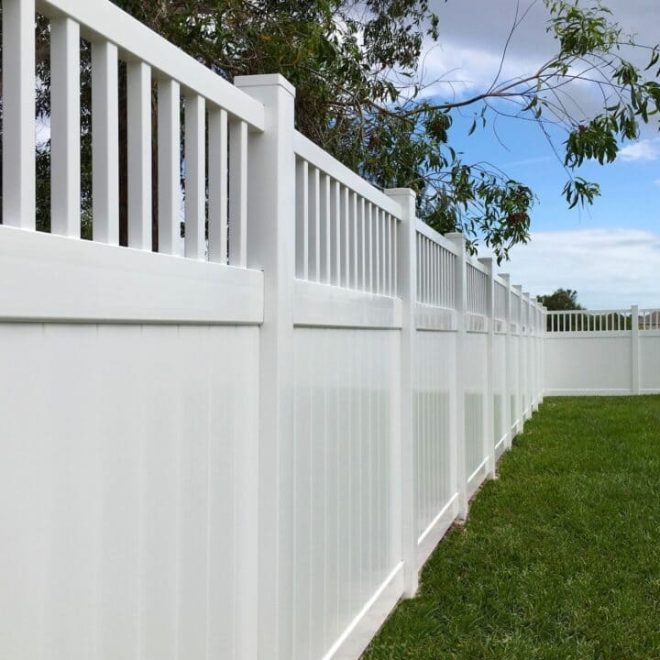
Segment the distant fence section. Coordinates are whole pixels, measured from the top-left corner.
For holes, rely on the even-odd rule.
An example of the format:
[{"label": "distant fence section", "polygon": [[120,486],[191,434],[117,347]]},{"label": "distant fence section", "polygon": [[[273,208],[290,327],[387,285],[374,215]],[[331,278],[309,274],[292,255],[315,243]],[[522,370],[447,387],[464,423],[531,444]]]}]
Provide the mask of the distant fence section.
[{"label": "distant fence section", "polygon": [[544,390],[546,395],[623,394],[660,393],[660,309],[641,309],[634,306],[628,309],[612,310],[581,310],[546,313],[546,331],[544,343],[545,358],[544,371]]},{"label": "distant fence section", "polygon": [[[415,594],[419,569],[453,520],[466,518],[469,501],[542,400],[545,316],[541,307],[487,260],[467,255],[462,235],[441,236],[417,219],[410,190],[379,191],[294,130],[294,88],[279,76],[238,77],[232,86],[105,0],[3,0],[3,188],[0,240],[0,657],[7,658],[280,659],[357,658],[398,600]],[[51,76],[49,231],[37,231],[35,136],[35,12],[48,20]],[[81,200],[81,85],[91,83],[91,199]],[[623,329],[619,340],[644,356],[654,317],[646,315],[636,345]],[[641,359],[639,382],[651,389],[660,367]],[[560,350],[559,332],[545,344]],[[120,120],[128,125],[127,139],[120,138]]]}]

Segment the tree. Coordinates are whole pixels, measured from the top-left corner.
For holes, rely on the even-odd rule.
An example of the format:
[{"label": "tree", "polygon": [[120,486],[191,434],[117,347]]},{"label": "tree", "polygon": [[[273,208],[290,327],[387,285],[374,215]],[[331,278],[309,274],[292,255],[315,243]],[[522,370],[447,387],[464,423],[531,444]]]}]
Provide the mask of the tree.
[{"label": "tree", "polygon": [[577,301],[578,294],[576,290],[566,289],[559,288],[552,294],[537,296],[537,300],[550,311],[558,311],[581,310],[585,309]]},{"label": "tree", "polygon": [[[548,10],[548,30],[557,43],[556,54],[535,71],[506,81],[498,76],[488,88],[468,99],[425,98],[419,67],[424,40],[438,41],[440,18],[430,8],[428,0],[222,0],[114,0],[118,5],[230,81],[235,75],[280,72],[297,87],[296,112],[298,129],[340,160],[380,187],[412,187],[418,194],[418,212],[423,219],[442,232],[463,230],[472,249],[483,240],[502,261],[512,246],[529,240],[530,214],[535,200],[533,190],[495,167],[469,161],[452,147],[452,119],[458,108],[472,107],[475,117],[473,131],[503,113],[537,123],[564,164],[567,180],[563,192],[569,208],[590,203],[599,193],[598,185],[579,177],[579,167],[591,159],[604,164],[614,161],[623,141],[637,138],[641,124],[654,120],[660,106],[658,47],[647,48],[625,35],[608,10],[599,4],[582,6],[575,0],[543,0]],[[565,100],[575,82],[590,85],[601,95],[597,111],[586,117]],[[39,61],[43,69],[40,113],[48,115],[47,53]],[[649,65],[644,71],[625,56],[631,51],[646,53]],[[548,128],[564,130],[565,140],[561,145],[553,142]],[[89,61],[83,58],[83,87],[89,78]],[[47,30],[41,25],[40,39],[47,39]],[[521,20],[517,17],[511,30],[520,29]]]},{"label": "tree", "polygon": [[[577,302],[577,290],[559,288],[552,294],[537,296],[537,300],[549,311],[562,311],[581,310],[585,309]],[[570,315],[560,315],[555,318],[549,314],[546,323],[546,328],[548,332],[559,331],[577,330],[578,326],[582,329],[589,328],[593,329],[594,321],[590,317],[586,319],[587,326],[584,319],[578,320],[576,316]]]},{"label": "tree", "polygon": [[600,312],[594,312],[588,311],[576,301],[578,294],[575,290],[559,288],[553,294],[537,296],[537,300],[549,311],[565,312],[585,310],[583,314],[559,314],[554,316],[548,315],[546,327],[548,331],[592,331],[615,330],[632,330],[632,319],[630,315],[623,312],[614,311]]}]

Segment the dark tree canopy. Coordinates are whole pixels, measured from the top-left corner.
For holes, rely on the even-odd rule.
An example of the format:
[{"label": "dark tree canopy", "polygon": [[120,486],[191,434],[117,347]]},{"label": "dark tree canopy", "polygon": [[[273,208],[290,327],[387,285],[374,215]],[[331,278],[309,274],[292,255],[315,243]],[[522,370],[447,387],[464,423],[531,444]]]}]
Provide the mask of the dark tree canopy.
[{"label": "dark tree canopy", "polygon": [[[622,31],[609,11],[600,4],[581,4],[574,0],[543,0],[548,12],[547,28],[556,43],[555,54],[532,73],[505,80],[498,76],[487,89],[469,98],[447,99],[425,96],[419,67],[425,41],[441,40],[442,6],[436,16],[426,0],[114,0],[116,4],[228,80],[237,75],[280,72],[296,86],[297,129],[379,187],[412,187],[418,194],[419,216],[442,232],[463,230],[472,248],[482,241],[494,251],[499,260],[506,258],[511,246],[528,241],[534,193],[523,181],[515,181],[495,166],[474,163],[453,148],[452,121],[457,109],[471,107],[475,117],[473,128],[487,126],[499,112],[536,123],[548,136],[550,127],[564,131],[564,143],[549,145],[562,162],[567,176],[563,193],[569,207],[590,203],[599,193],[598,184],[579,177],[579,167],[588,161],[612,163],[624,141],[637,138],[641,124],[655,120],[660,104],[658,49],[639,45]],[[49,91],[47,23],[38,24],[40,90],[38,112],[47,117]],[[598,95],[597,111],[586,117],[564,100],[577,80]],[[83,163],[89,162],[89,59],[83,51]],[[37,164],[43,182],[47,180],[49,149],[45,144]],[[625,57],[633,51],[647,57],[648,69],[638,67]],[[89,171],[83,171],[83,209],[89,193]],[[42,225],[48,225],[47,205],[43,205]],[[522,29],[517,18],[512,30]]]},{"label": "dark tree canopy", "polygon": [[538,296],[537,300],[542,304],[550,311],[559,311],[580,310],[584,309],[577,301],[578,293],[576,290],[559,288],[552,294]]}]

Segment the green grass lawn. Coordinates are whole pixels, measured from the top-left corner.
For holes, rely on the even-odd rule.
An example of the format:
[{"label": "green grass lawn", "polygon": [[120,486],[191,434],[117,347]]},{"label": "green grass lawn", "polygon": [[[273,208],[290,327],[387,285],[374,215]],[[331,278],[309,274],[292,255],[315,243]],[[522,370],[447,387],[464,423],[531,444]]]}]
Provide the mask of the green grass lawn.
[{"label": "green grass lawn", "polygon": [[467,525],[451,530],[425,565],[417,598],[400,603],[364,656],[368,658],[483,658],[530,659],[609,658],[618,660],[660,658],[660,397],[548,398],[498,466],[499,480],[486,483],[472,504]]}]

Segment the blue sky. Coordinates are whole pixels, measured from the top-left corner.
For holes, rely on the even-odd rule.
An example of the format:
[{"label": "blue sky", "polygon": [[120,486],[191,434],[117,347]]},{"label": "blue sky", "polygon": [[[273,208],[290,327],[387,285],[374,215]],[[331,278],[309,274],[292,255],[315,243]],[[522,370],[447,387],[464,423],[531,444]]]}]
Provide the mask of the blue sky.
[{"label": "blue sky", "polygon": [[[513,178],[520,179],[532,187],[538,197],[533,210],[533,231],[571,230],[598,227],[618,227],[633,222],[635,227],[651,229],[658,227],[655,211],[660,204],[660,161],[654,151],[639,149],[640,155],[630,146],[613,164],[601,166],[597,163],[588,163],[580,169],[579,174],[589,180],[597,181],[601,187],[601,195],[594,204],[583,209],[568,210],[560,191],[568,178],[561,164],[550,150],[547,142],[537,126],[510,119],[499,119],[497,125],[498,140],[494,138],[491,128],[479,129],[471,136],[467,136],[470,122],[466,119],[458,119],[455,129],[455,138],[469,160],[484,160],[498,164]],[[563,137],[559,136],[559,146]]]},{"label": "blue sky", "polygon": [[[490,161],[532,188],[538,197],[532,213],[532,243],[513,249],[511,261],[501,267],[533,294],[548,293],[559,287],[578,289],[580,301],[591,308],[616,308],[639,304],[645,307],[660,307],[660,136],[657,123],[644,131],[639,142],[627,145],[615,163],[605,166],[595,163],[584,166],[578,174],[601,185],[602,194],[590,208],[569,210],[561,194],[567,176],[538,127],[530,123],[499,117],[496,124],[497,138],[491,126],[467,136],[473,118],[469,110],[456,117],[452,133],[452,145],[462,150],[467,161]],[[498,68],[502,48],[516,11],[516,0],[449,0],[447,4],[437,2],[435,8],[441,19],[441,45],[430,48],[426,55],[424,73],[427,81],[435,81],[430,90],[445,98],[448,94],[461,97],[488,86]],[[544,60],[552,52],[553,44],[545,32],[546,11],[541,2],[521,0],[519,11],[531,10],[515,34],[504,65],[504,78],[525,73]],[[638,34],[639,41],[650,44],[660,40],[660,4],[655,0],[610,0],[607,4],[626,31]],[[580,101],[588,106],[590,101],[585,97]]]}]

